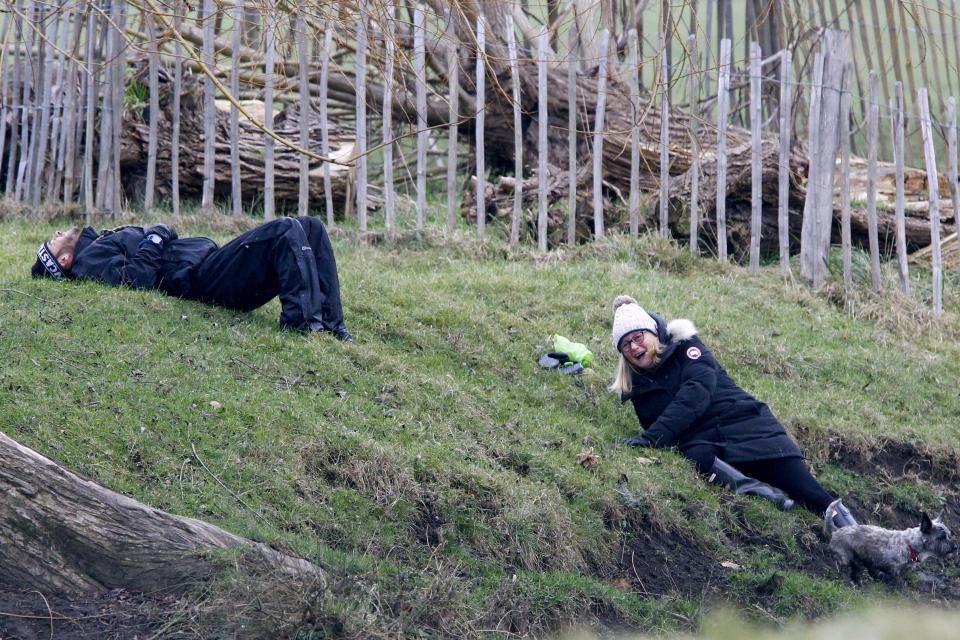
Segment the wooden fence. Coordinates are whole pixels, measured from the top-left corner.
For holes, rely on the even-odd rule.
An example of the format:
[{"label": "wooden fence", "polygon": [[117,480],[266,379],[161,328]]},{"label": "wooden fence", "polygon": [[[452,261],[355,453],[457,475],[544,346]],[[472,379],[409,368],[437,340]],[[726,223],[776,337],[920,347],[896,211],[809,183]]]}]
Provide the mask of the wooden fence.
[{"label": "wooden fence", "polygon": [[[888,100],[881,98],[880,75],[870,72],[866,100],[851,89],[860,77],[850,58],[860,42],[844,31],[820,30],[811,61],[796,72],[794,50],[764,51],[752,40],[746,69],[733,63],[734,40],[721,38],[715,66],[695,30],[681,37],[675,22],[651,44],[633,27],[621,44],[599,24],[596,43],[585,43],[582,23],[536,27],[520,11],[475,19],[434,6],[362,1],[352,4],[305,3],[300,11],[272,0],[225,5],[204,0],[189,11],[181,0],[129,2],[5,1],[0,30],[5,52],[0,63],[0,184],[8,197],[37,206],[42,201],[82,202],[88,214],[114,215],[130,204],[151,212],[162,198],[178,213],[184,187],[198,195],[203,210],[224,202],[235,215],[258,205],[269,220],[280,202],[286,211],[352,218],[362,234],[378,228],[390,235],[403,226],[422,228],[431,222],[426,202],[441,191],[428,185],[446,178],[444,227],[451,231],[464,213],[483,239],[496,221],[497,188],[509,190],[511,205],[506,223],[495,228],[514,244],[521,242],[529,225],[541,252],[559,241],[574,242],[584,221],[592,222],[592,237],[604,237],[617,206],[625,210],[624,231],[636,236],[645,227],[688,240],[691,251],[712,250],[721,261],[730,259],[728,205],[737,199],[750,202],[748,266],[759,269],[763,239],[788,274],[792,229],[801,220],[801,273],[817,287],[824,283],[834,227],[836,164],[839,156],[839,219],[844,283],[852,287],[852,192],[850,187],[853,113],[865,114],[866,218],[872,289],[880,289],[881,241],[877,197],[881,154],[892,162],[895,177],[894,240],[901,287],[908,291],[905,154],[911,143],[924,151],[935,311],[942,310],[941,219],[958,220],[956,106],[954,97],[936,95],[946,112],[933,118],[927,87],[918,88],[911,113],[899,81]],[[488,153],[502,161],[504,136],[489,129],[494,103],[510,104],[513,176],[487,177]],[[395,183],[409,175],[406,151],[416,151],[411,219],[399,214]],[[789,202],[801,189],[797,153],[808,164],[803,214]],[[556,166],[556,134],[566,141],[565,170]],[[749,190],[740,193],[737,181],[749,158]],[[523,200],[526,188],[536,189],[535,216]],[[131,186],[130,166],[142,167],[143,181]],[[185,129],[186,102],[200,118]],[[943,184],[948,185],[952,216],[939,196]],[[472,130],[472,156],[465,154],[463,132]],[[655,192],[657,216],[641,204]],[[763,189],[773,167],[777,189]],[[190,79],[200,79],[198,94],[186,90]],[[590,184],[588,205],[582,198],[585,177]],[[656,76],[648,86],[641,78],[653,68]],[[904,133],[910,121],[918,123],[916,134]],[[793,136],[798,118],[809,125]],[[706,193],[703,178],[715,177]]]}]

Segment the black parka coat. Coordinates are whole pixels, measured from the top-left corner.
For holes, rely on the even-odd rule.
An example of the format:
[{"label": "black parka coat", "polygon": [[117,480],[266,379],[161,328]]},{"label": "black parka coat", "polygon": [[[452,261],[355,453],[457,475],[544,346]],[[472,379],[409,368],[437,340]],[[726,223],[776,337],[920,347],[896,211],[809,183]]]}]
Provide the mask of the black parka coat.
[{"label": "black parka coat", "polygon": [[730,463],[790,457],[802,457],[801,451],[766,405],[739,387],[716,361],[702,341],[697,337],[694,325],[688,320],[674,320],[667,324],[658,316],[651,314],[657,323],[660,341],[666,348],[655,368],[646,370],[632,369],[632,390],[622,396],[622,401],[631,401],[644,431],[643,437],[648,445],[658,447],[678,447],[681,451],[699,445],[709,444],[717,447],[716,456]]}]

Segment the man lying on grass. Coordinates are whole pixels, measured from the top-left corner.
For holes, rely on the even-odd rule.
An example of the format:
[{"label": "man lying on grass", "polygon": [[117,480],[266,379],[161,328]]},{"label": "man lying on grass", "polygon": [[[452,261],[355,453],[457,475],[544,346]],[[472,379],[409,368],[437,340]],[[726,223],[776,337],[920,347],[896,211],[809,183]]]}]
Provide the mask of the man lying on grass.
[{"label": "man lying on grass", "polygon": [[158,289],[170,295],[249,312],[279,295],[282,309],[279,321],[281,327],[307,332],[329,332],[342,341],[352,338],[344,325],[336,264],[331,244],[322,223],[316,217],[278,218],[244,233],[222,247],[206,237],[179,238],[175,230],[163,223],[147,227],[127,226],[100,233],[89,227],[56,232],[51,239],[40,246],[32,271],[33,277],[48,276],[58,280],[73,278],[141,289]]}]

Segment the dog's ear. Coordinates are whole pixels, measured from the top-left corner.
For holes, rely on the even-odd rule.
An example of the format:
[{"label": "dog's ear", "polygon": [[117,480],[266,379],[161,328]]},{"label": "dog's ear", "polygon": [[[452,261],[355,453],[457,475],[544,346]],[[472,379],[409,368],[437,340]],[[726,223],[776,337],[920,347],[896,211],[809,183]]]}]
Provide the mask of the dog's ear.
[{"label": "dog's ear", "polygon": [[925,535],[931,533],[933,526],[933,524],[926,512],[922,512],[920,529],[921,533]]}]

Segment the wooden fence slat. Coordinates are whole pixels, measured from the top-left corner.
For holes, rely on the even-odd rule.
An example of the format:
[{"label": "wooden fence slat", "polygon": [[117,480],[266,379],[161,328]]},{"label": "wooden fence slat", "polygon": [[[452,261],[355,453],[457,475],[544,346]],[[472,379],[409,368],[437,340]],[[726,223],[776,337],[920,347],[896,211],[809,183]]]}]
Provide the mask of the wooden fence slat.
[{"label": "wooden fence slat", "polygon": [[[24,79],[22,102],[24,106],[21,122],[22,142],[22,151],[19,165],[15,190],[15,196],[17,200],[30,200],[29,187],[30,171],[36,143],[39,118],[36,117],[40,98],[36,94],[34,89],[41,84],[41,77],[33,75],[39,71],[39,64],[34,55],[37,38],[36,29],[28,28],[25,46],[24,70],[23,81]],[[27,14],[31,24],[38,24],[37,13],[42,14],[43,6],[36,2],[29,2]]]},{"label": "wooden fence slat", "polygon": [[790,159],[792,124],[791,110],[792,92],[792,50],[785,49],[781,51],[780,86],[780,124],[779,128],[780,138],[780,144],[778,160],[778,238],[780,270],[784,276],[790,276],[789,253],[789,201]]},{"label": "wooden fence slat", "polygon": [[477,38],[476,79],[476,104],[477,110],[475,116],[476,178],[477,232],[479,238],[483,240],[485,233],[486,206],[485,201],[485,161],[484,154],[485,94],[485,19],[482,15],[477,20],[476,34]]},{"label": "wooden fence slat", "polygon": [[71,40],[71,29],[74,25],[73,16],[75,12],[64,7],[62,14],[63,21],[57,55],[57,75],[54,81],[57,90],[55,94],[53,107],[54,113],[51,127],[51,149],[50,156],[51,162],[46,177],[45,193],[48,201],[59,201],[63,177],[65,144],[66,143],[65,126],[67,115],[65,107],[68,92],[72,87],[68,70],[70,63],[66,57],[66,51],[75,40]]},{"label": "wooden fence slat", "polygon": [[[240,63],[240,51],[244,21],[244,0],[235,0],[232,15],[230,89],[231,94],[235,99],[239,99],[240,83],[239,69]],[[239,148],[239,144],[230,144],[231,181],[231,201],[232,215],[237,218],[243,214],[242,185]],[[239,109],[231,103],[229,122],[231,140],[239,140]]]},{"label": "wooden fence slat", "polygon": [[689,120],[691,159],[690,216],[690,251],[692,255],[699,255],[698,239],[699,229],[699,195],[700,161],[701,145],[698,137],[700,110],[697,80],[699,76],[697,64],[698,60],[695,32],[688,35],[687,46],[690,66],[688,76]]},{"label": "wooden fence slat", "polygon": [[[358,5],[358,11],[355,64],[356,92],[355,98],[356,120],[356,183],[357,187],[356,196],[357,218],[359,232],[363,234],[367,232],[368,165],[367,160],[367,118],[366,95],[367,31],[367,4],[365,0],[359,0]],[[422,33],[422,10],[420,28]]]},{"label": "wooden fence slat", "polygon": [[[547,190],[548,172],[547,159],[549,154],[548,147],[548,117],[547,60],[547,53],[549,46],[547,27],[543,27],[539,33],[538,44],[538,152],[538,247],[541,252],[547,252],[548,213],[547,208]],[[522,174],[517,176],[518,182],[522,179]]]},{"label": "wooden fence slat", "polygon": [[871,70],[869,78],[869,106],[867,126],[868,163],[867,192],[868,239],[869,243],[871,266],[871,285],[874,292],[879,292],[881,288],[880,253],[876,207],[877,183],[877,148],[879,133],[879,116],[878,75],[876,71]]},{"label": "wooden fence slat", "polygon": [[395,208],[395,190],[393,168],[393,142],[394,136],[392,118],[393,82],[396,51],[395,40],[396,33],[395,16],[395,4],[387,4],[387,29],[385,47],[384,90],[381,108],[382,114],[382,122],[385,226],[388,237],[394,237],[396,231]]},{"label": "wooden fence slat", "polygon": [[[330,152],[329,129],[327,106],[329,71],[329,65],[333,41],[333,24],[332,20],[326,20],[324,27],[324,39],[321,51],[321,57],[319,87],[319,115],[321,127],[321,143],[322,155],[329,157]],[[326,222],[328,227],[332,227],[334,223],[334,214],[331,178],[330,163],[325,161],[323,165],[323,183],[326,211]]]},{"label": "wooden fence slat", "polygon": [[[266,0],[266,11],[262,17],[265,29],[264,84],[264,126],[267,131],[272,131],[274,127],[273,103],[274,99],[274,64],[276,44],[276,34],[278,13],[275,0]],[[275,219],[275,168],[274,163],[275,141],[270,135],[263,134],[264,154],[264,183],[263,200],[264,220],[269,221]]]},{"label": "wooden fence slat", "polygon": [[[4,123],[4,126],[0,126],[0,158],[4,158],[7,128],[5,124],[8,120],[8,106],[7,108],[9,85],[9,77],[8,62],[9,54],[0,56],[0,122]],[[3,12],[3,18],[2,27],[0,27],[0,42],[2,42],[3,50],[7,52],[8,46],[8,38],[10,31],[12,12]]]},{"label": "wooden fence slat", "polygon": [[447,212],[446,225],[447,233],[452,233],[456,224],[457,210],[459,202],[457,191],[457,166],[459,106],[460,62],[458,44],[455,40],[455,29],[453,25],[453,20],[451,16],[449,24],[451,36],[447,46],[448,117],[447,172],[446,176],[447,196]]},{"label": "wooden fence slat", "polygon": [[127,49],[126,44],[126,24],[128,12],[127,3],[116,3],[119,5],[117,10],[115,36],[116,40],[115,57],[113,67],[114,79],[113,77],[112,97],[114,101],[114,123],[112,127],[112,158],[110,194],[110,206],[113,219],[122,214],[122,180],[120,160],[121,148],[123,106],[125,98],[126,88],[125,78]]},{"label": "wooden fence slat", "polygon": [[144,16],[148,41],[147,45],[148,57],[148,80],[149,102],[148,135],[147,165],[143,207],[146,213],[152,212],[154,206],[156,183],[159,118],[159,49],[157,39],[157,32],[154,14],[146,9]]},{"label": "wooden fence slat", "polygon": [[762,179],[761,152],[762,139],[761,135],[762,113],[761,78],[761,48],[756,42],[750,42],[750,114],[751,136],[751,228],[749,266],[750,271],[755,272],[759,271],[759,267],[762,213],[762,198],[761,183]]},{"label": "wooden fence slat", "polygon": [[820,141],[820,121],[824,68],[824,53],[817,51],[814,56],[808,125],[808,150],[809,154],[808,187],[808,196],[804,203],[801,239],[801,275],[812,281],[820,258],[817,250],[819,245],[816,241],[816,234],[812,233],[816,228],[815,198],[810,195],[810,190],[819,188],[820,175],[814,173],[822,167],[819,159]]},{"label": "wooden fence slat", "polygon": [[[183,61],[183,49],[180,41],[174,38],[174,87],[171,110],[171,146],[170,150],[171,176],[171,204],[173,215],[180,216],[180,157],[179,153],[181,121],[181,96]],[[181,0],[175,0],[173,21],[175,29],[179,31],[185,7]],[[234,168],[240,163],[236,162]]]},{"label": "wooden fence slat", "polygon": [[[96,24],[95,13],[92,7],[87,11],[87,33],[86,66],[87,80],[86,93],[83,177],[83,187],[85,203],[85,223],[89,226],[95,206],[93,175],[93,140],[95,128],[95,111],[97,95],[97,81],[98,65],[95,59]],[[7,192],[11,187],[8,182]],[[11,146],[11,157],[13,151]]]},{"label": "wooden fence slat", "polygon": [[630,96],[631,157],[630,174],[629,211],[630,236],[637,237],[639,232],[640,182],[640,138],[639,133],[640,105],[639,44],[637,32],[635,28],[628,31],[628,73]]},{"label": "wooden fence slat", "polygon": [[910,291],[905,224],[905,181],[904,158],[905,149],[904,132],[904,107],[903,84],[898,80],[895,84],[895,101],[892,109],[893,143],[895,170],[895,187],[896,191],[895,202],[896,240],[899,280],[901,289],[904,293],[909,295]]},{"label": "wooden fence slat", "polygon": [[669,133],[670,111],[670,79],[669,56],[669,35],[661,34],[659,40],[660,62],[660,134],[659,181],[659,234],[661,238],[668,238],[670,234],[669,229]]},{"label": "wooden fence slat", "polygon": [[576,238],[577,182],[577,113],[576,92],[578,45],[578,35],[575,22],[568,32],[568,47],[569,45],[567,73],[568,139],[568,203],[567,244],[571,245],[575,244]]},{"label": "wooden fence slat", "polygon": [[425,223],[426,215],[426,153],[429,133],[427,121],[426,94],[427,90],[426,77],[425,46],[425,24],[424,7],[423,3],[417,3],[414,13],[414,66],[416,101],[416,123],[417,128],[416,149],[416,221],[417,229],[422,229]]},{"label": "wooden fence slat", "polygon": [[113,96],[116,32],[112,25],[116,7],[111,6],[109,20],[107,15],[101,15],[101,36],[102,40],[101,49],[104,53],[101,64],[102,79],[101,83],[102,99],[102,105],[100,113],[100,134],[98,150],[98,160],[96,194],[96,206],[98,210],[104,210],[107,206],[107,198],[112,199],[112,194],[108,194],[112,144],[113,109],[114,103]]},{"label": "wooden fence slat", "polygon": [[730,71],[731,42],[729,38],[723,38],[720,43],[720,67],[718,79],[717,100],[717,163],[716,224],[718,259],[723,262],[727,261],[726,207],[726,173],[727,169],[726,132],[728,124],[729,77]]},{"label": "wooden fence slat", "polygon": [[[515,27],[512,15],[507,15],[507,36],[508,52],[511,75],[511,90],[514,130],[514,173],[515,179],[513,208],[510,235],[510,244],[515,245],[519,240],[519,232],[522,213],[523,148],[522,133],[521,100]],[[541,63],[538,58],[538,79]]]},{"label": "wooden fence slat", "polygon": [[[63,169],[64,181],[62,195],[63,203],[73,202],[76,195],[76,171],[78,138],[82,131],[82,119],[81,100],[85,94],[85,89],[81,78],[79,64],[76,56],[71,55],[67,58],[68,62],[67,87],[65,107],[66,111],[64,129],[64,156]],[[82,36],[85,19],[85,13],[77,9],[74,18],[74,29],[72,41],[76,43],[78,52]]]},{"label": "wooden fence slat", "polygon": [[[35,140],[37,119],[30,116],[35,113],[37,106],[34,97],[33,87],[39,84],[39,79],[35,79],[33,75],[38,66],[34,56],[34,48],[36,37],[35,29],[27,28],[24,49],[22,80],[21,113],[20,129],[21,133],[20,154],[14,191],[16,201],[21,201],[29,196],[24,194],[27,177],[27,171],[31,158],[30,151]],[[36,24],[37,3],[28,1],[26,7],[25,14],[31,24]]]},{"label": "wooden fence slat", "polygon": [[918,90],[918,102],[928,187],[930,226],[933,299],[933,305],[934,313],[938,315],[942,313],[942,268],[940,238],[939,186],[934,147],[934,142],[927,89],[923,87]]},{"label": "wooden fence slat", "polygon": [[600,38],[600,52],[597,77],[598,94],[594,121],[593,142],[593,198],[594,234],[596,238],[604,238],[604,215],[602,191],[602,171],[603,133],[607,87],[607,58],[609,38],[609,32],[606,28],[602,30]]},{"label": "wooden fence slat", "polygon": [[844,78],[844,83],[840,106],[840,132],[841,162],[840,178],[841,184],[841,232],[843,279],[844,285],[847,290],[852,289],[852,251],[851,228],[850,191],[849,176],[850,172],[851,137],[850,118],[851,99],[850,84],[854,71],[854,66],[848,62]]},{"label": "wooden fence slat", "polygon": [[[956,226],[960,219],[960,188],[958,188],[958,155],[956,99],[953,95],[947,99],[947,141],[948,163],[948,181],[950,189],[953,217]],[[957,236],[958,243],[960,243],[960,232]]]},{"label": "wooden fence slat", "polygon": [[[10,132],[9,149],[7,157],[7,177],[4,191],[7,196],[13,193],[15,182],[19,141],[19,128],[21,105],[21,81],[22,67],[20,61],[21,53],[23,48],[22,44],[23,24],[22,16],[18,12],[14,20],[14,45],[11,63],[12,72]],[[22,10],[22,0],[18,0],[17,8]],[[93,56],[88,56],[89,61]]]},{"label": "wooden fence slat", "polygon": [[[296,38],[298,53],[299,104],[298,109],[299,131],[299,143],[302,148],[310,149],[309,125],[311,112],[310,103],[309,72],[309,45],[308,24],[302,14],[298,14],[296,26]],[[299,163],[298,215],[305,216],[309,214],[309,189],[310,185],[309,168],[310,158],[305,154],[300,154]]]},{"label": "wooden fence slat", "polygon": [[30,187],[31,202],[35,207],[40,204],[41,196],[41,179],[47,164],[47,159],[51,157],[48,152],[53,102],[54,72],[54,44],[59,41],[59,31],[62,20],[60,14],[54,14],[52,22],[52,33],[43,38],[40,44],[44,52],[42,77],[43,91],[40,106],[40,127],[32,167]]},{"label": "wooden fence slat", "polygon": [[[213,206],[215,179],[215,120],[216,114],[214,85],[210,76],[205,75],[203,85],[203,134],[204,138],[203,157],[203,176],[201,209],[206,212],[212,212]],[[214,55],[216,14],[213,0],[203,0],[202,8],[203,34],[202,57],[204,63],[211,72],[216,68]]]}]

